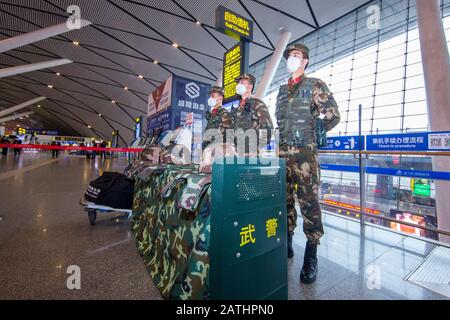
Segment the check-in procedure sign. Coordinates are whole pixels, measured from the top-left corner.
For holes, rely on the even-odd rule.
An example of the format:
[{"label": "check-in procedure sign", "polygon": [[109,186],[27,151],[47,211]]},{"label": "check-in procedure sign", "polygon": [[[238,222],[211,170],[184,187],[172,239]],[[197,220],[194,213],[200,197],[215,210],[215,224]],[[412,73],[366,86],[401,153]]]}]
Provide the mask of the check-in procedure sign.
[{"label": "check-in procedure sign", "polygon": [[238,44],[234,46],[224,54],[223,79],[224,94],[224,98],[227,99],[236,95],[236,84],[235,79],[241,75],[242,69],[242,43],[238,43]]}]

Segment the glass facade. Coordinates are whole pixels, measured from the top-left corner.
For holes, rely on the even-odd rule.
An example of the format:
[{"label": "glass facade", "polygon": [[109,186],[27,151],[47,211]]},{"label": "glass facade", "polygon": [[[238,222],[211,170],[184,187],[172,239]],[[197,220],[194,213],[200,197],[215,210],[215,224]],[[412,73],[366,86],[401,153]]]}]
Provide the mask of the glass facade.
[{"label": "glass facade", "polygon": [[[306,44],[310,49],[310,62],[306,72],[308,76],[320,78],[327,83],[339,106],[341,117],[339,125],[329,132],[329,136],[357,135],[359,123],[358,107],[362,106],[362,135],[373,134],[402,133],[428,131],[429,127],[416,12],[415,0],[376,0],[309,34],[294,42]],[[434,181],[379,175],[366,175],[367,207],[380,211],[380,213],[394,218],[403,211],[413,213],[424,219],[429,226],[436,227],[434,193]],[[359,173],[322,170],[321,201],[336,201],[344,204],[359,205]],[[431,157],[409,156],[377,156],[368,161],[368,165],[403,169],[432,170]],[[268,106],[274,120],[276,96],[280,85],[286,83],[289,75],[282,60],[264,100]],[[357,165],[357,161],[351,156],[321,155],[321,163]],[[444,27],[448,43],[450,42],[450,0],[441,0],[441,9]],[[269,57],[251,66],[249,70],[260,80]],[[379,29],[370,24],[374,11],[367,10],[375,5],[379,8],[380,18]],[[383,224],[383,222],[368,218],[368,221]],[[338,212],[352,215],[344,209]],[[385,226],[395,229],[395,225],[389,225]],[[435,236],[426,234],[429,238]]]}]

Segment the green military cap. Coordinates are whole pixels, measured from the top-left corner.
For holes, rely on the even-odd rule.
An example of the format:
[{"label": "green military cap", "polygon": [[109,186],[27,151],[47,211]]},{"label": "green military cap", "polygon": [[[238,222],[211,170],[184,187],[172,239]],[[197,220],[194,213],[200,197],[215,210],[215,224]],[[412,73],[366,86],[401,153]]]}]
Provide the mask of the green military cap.
[{"label": "green military cap", "polygon": [[284,58],[287,59],[289,55],[290,52],[294,50],[298,50],[301,51],[306,59],[309,59],[309,48],[306,46],[302,44],[291,44],[293,45],[289,45],[285,50],[283,54]]},{"label": "green military cap", "polygon": [[256,78],[251,74],[247,73],[245,73],[239,76],[239,77],[235,79],[235,82],[239,83],[241,81],[239,80],[245,79],[249,80],[252,84],[254,86],[256,82]]},{"label": "green military cap", "polygon": [[222,87],[218,86],[214,86],[209,90],[209,94],[213,94],[211,93],[215,92],[223,96],[224,96],[224,89]]}]

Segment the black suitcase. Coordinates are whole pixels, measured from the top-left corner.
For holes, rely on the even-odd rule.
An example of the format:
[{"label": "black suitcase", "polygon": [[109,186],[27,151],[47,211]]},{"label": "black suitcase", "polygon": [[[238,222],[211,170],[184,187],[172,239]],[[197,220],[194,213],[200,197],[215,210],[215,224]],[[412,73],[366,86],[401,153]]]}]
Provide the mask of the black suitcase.
[{"label": "black suitcase", "polygon": [[134,185],[134,180],[129,178],[122,174],[117,172],[104,172],[102,176],[90,182],[87,190],[84,196],[87,201],[100,205],[102,205],[118,209],[132,209]]}]

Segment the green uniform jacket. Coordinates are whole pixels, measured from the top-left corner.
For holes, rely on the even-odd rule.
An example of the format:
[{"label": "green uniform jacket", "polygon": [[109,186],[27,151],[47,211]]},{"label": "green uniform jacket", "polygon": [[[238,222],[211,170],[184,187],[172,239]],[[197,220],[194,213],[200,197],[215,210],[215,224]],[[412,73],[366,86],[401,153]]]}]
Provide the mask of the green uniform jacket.
[{"label": "green uniform jacket", "polygon": [[208,141],[204,141],[202,147],[203,149],[207,147],[210,143],[214,142],[218,142],[215,138],[219,133],[222,134],[223,141],[225,141],[225,135],[227,129],[233,129],[234,126],[231,113],[221,106],[216,109],[212,111],[207,111],[206,115],[207,123],[205,130],[205,133],[208,134],[208,130],[212,131],[216,130],[220,131],[212,134],[211,139],[207,138]]},{"label": "green uniform jacket", "polygon": [[[257,132],[257,137],[260,138],[258,130],[267,130],[267,141],[264,141],[264,144],[268,144],[270,141],[273,128],[273,125],[268,108],[264,102],[256,98],[251,97],[246,100],[244,105],[240,106],[234,110],[233,116],[236,131],[240,129],[246,131],[249,129],[255,129]],[[263,142],[261,141],[261,147]]]},{"label": "green uniform jacket", "polygon": [[318,118],[322,119],[326,132],[332,129],[340,122],[340,116],[337,104],[326,84],[322,80],[315,78],[309,78],[302,74],[299,82],[291,86],[287,84],[281,86],[277,97],[276,110],[276,116],[279,129],[280,141],[280,145],[285,144],[296,147],[308,147],[317,148],[316,133],[316,122]]}]

